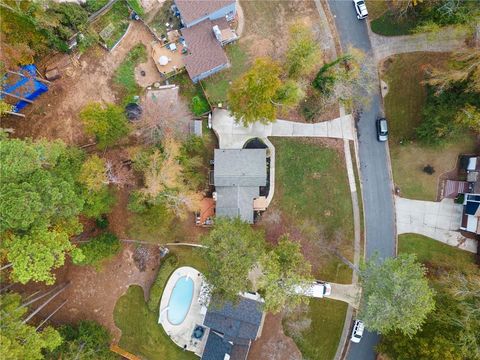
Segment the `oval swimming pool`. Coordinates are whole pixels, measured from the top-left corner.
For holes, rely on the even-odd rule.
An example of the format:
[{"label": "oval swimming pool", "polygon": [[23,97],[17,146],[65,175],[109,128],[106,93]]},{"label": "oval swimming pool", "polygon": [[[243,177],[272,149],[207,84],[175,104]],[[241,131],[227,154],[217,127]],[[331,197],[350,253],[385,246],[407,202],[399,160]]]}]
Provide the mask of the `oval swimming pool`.
[{"label": "oval swimming pool", "polygon": [[194,283],[192,279],[186,276],[183,276],[177,280],[170,296],[167,313],[169,322],[174,325],[178,325],[183,322],[189,310],[193,297]]}]

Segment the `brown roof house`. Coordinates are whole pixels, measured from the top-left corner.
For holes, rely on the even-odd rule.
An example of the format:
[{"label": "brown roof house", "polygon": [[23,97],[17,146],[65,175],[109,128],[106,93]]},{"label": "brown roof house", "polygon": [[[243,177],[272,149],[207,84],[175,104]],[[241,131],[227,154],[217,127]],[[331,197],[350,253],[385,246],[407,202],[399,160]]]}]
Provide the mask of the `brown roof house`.
[{"label": "brown roof house", "polygon": [[182,23],[186,28],[191,27],[205,20],[215,20],[224,18],[228,21],[233,20],[236,14],[236,0],[175,0],[175,4],[179,12]]},{"label": "brown roof house", "polygon": [[230,65],[223,46],[239,38],[230,26],[230,21],[234,19],[236,14],[236,0],[175,0],[175,4],[178,10],[182,22],[184,26],[181,30],[185,56],[184,61],[185,67],[191,79],[195,83],[226,68]]}]

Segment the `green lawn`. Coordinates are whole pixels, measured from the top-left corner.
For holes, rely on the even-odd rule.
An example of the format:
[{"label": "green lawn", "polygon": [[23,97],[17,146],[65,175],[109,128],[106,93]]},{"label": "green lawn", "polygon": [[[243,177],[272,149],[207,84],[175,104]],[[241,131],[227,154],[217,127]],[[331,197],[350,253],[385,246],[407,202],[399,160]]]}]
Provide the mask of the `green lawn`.
[{"label": "green lawn", "polygon": [[373,20],[370,23],[372,31],[378,34],[386,36],[395,36],[406,35],[411,34],[413,29],[418,25],[418,22],[411,20],[408,17],[400,20],[395,16],[388,11],[384,13],[384,14]]},{"label": "green lawn", "polygon": [[101,35],[103,30],[105,30],[108,26],[109,30],[105,32],[105,36],[103,39],[109,50],[113,47],[123,35],[128,27],[129,21],[129,12],[126,0],[119,0],[113,5],[109,11],[94,22],[93,26],[95,30]]},{"label": "green lawn", "polygon": [[475,255],[467,251],[461,250],[424,236],[416,234],[403,234],[398,236],[398,249],[400,253],[416,254],[419,261],[426,264],[430,264],[436,268],[453,268],[459,270],[476,269],[475,260]]},{"label": "green lawn", "polygon": [[[296,224],[307,222],[322,233],[323,241],[328,243],[335,240],[348,258],[353,257],[353,230],[352,207],[349,186],[343,158],[336,150],[304,140],[297,139],[271,138],[276,150],[276,185],[274,203],[290,221]],[[312,322],[299,336],[289,332],[288,321],[297,321],[287,316],[284,320],[285,330],[294,340],[305,358],[312,359],[332,359],[336,351],[343,327],[347,308],[345,303],[329,299],[315,299],[310,302],[307,316]],[[316,268],[315,277],[329,281],[341,283],[351,283],[351,270],[339,260],[332,256],[322,259]],[[322,247],[329,246],[325,242],[316,246]],[[313,242],[321,240],[312,239]]]},{"label": "green lawn", "polygon": [[227,45],[225,49],[231,65],[229,68],[203,80],[202,79],[202,84],[205,90],[207,96],[211,104],[217,105],[219,103],[226,103],[228,90],[231,82],[237,78],[248,69],[248,56],[243,46],[237,43]]},{"label": "green lawn", "polygon": [[193,99],[198,98],[200,103],[203,110],[208,111],[210,107],[204,93],[203,89],[199,83],[195,84],[193,83],[186,72],[183,72],[171,78],[170,81],[178,85],[180,90],[180,93],[184,98],[188,104],[190,109],[193,113],[197,115],[201,115],[201,111],[197,113],[194,103]]},{"label": "green lawn", "polygon": [[[154,311],[150,311],[145,301],[143,291],[140,286],[132,285],[127,291],[117,302],[114,311],[114,316],[115,322],[122,332],[119,346],[134,354],[150,360],[179,360],[198,359],[198,357],[191,352],[185,351],[172,342],[158,323],[158,308]],[[192,266],[200,270],[205,266],[202,258],[193,250],[189,248],[184,248],[176,247],[172,250],[172,254],[178,258],[177,267],[187,265]],[[163,282],[167,281],[172,269],[168,267],[168,274],[163,274],[162,267],[160,267],[158,276]],[[162,292],[157,292],[157,297]]]},{"label": "green lawn", "polygon": [[[414,199],[436,201],[438,185],[438,176],[454,168],[459,153],[469,153],[475,151],[475,139],[471,136],[465,136],[439,147],[424,146],[415,141],[415,130],[422,120],[422,109],[426,100],[426,91],[422,83],[425,79],[425,70],[431,65],[441,67],[446,65],[448,58],[448,54],[436,53],[414,53],[395,56],[386,62],[383,78],[389,86],[389,91],[385,99],[385,110],[389,123],[389,142],[392,164],[392,169],[395,183],[401,190],[402,196]],[[434,167],[435,171],[434,175],[429,175],[421,170],[428,164]]]},{"label": "green lawn", "polygon": [[120,96],[123,100],[121,101],[125,104],[132,102],[135,95],[139,96],[142,90],[135,80],[134,70],[137,65],[146,61],[147,60],[146,47],[142,44],[138,44],[130,50],[126,57],[119,66],[115,73],[114,82],[120,89]]}]

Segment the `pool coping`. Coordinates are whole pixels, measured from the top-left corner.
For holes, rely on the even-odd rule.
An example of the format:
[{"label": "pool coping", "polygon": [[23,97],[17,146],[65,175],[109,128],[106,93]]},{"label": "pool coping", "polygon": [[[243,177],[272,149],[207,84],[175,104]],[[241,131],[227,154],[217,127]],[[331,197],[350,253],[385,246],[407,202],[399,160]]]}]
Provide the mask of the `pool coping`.
[{"label": "pool coping", "polygon": [[[202,305],[198,301],[202,284],[204,281],[204,277],[199,271],[192,267],[184,266],[176,269],[170,276],[165,286],[160,302],[158,323],[161,324],[165,332],[176,345],[186,350],[191,351],[200,356],[202,355],[208,335],[209,329],[207,328],[201,340],[195,340],[191,336],[196,325],[202,325],[206,314],[206,308],[202,309]],[[189,308],[184,320],[180,324],[176,325],[169,322],[167,312],[171,294],[178,280],[178,279],[187,276],[193,280],[194,286],[192,300]]]}]

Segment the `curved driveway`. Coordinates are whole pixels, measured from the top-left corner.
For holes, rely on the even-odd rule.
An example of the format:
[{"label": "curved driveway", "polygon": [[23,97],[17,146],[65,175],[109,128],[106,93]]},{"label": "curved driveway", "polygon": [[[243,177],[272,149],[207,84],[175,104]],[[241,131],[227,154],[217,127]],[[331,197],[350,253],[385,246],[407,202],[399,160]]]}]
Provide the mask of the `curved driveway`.
[{"label": "curved driveway", "polygon": [[[387,144],[376,141],[375,119],[382,113],[380,87],[372,94],[370,105],[363,110],[358,123],[359,151],[361,174],[361,179],[365,217],[366,245],[366,256],[369,257],[377,251],[381,257],[394,256],[396,252],[395,245],[394,209],[393,198],[393,189],[390,174]],[[351,45],[366,52],[373,62],[374,59],[366,22],[357,20],[352,1],[344,0],[329,0],[329,6],[334,16],[336,25],[341,41],[342,48],[346,49]],[[347,359],[358,360],[368,360],[375,359],[375,353],[374,348],[380,337],[376,334],[367,332],[359,344],[351,344]]]}]

